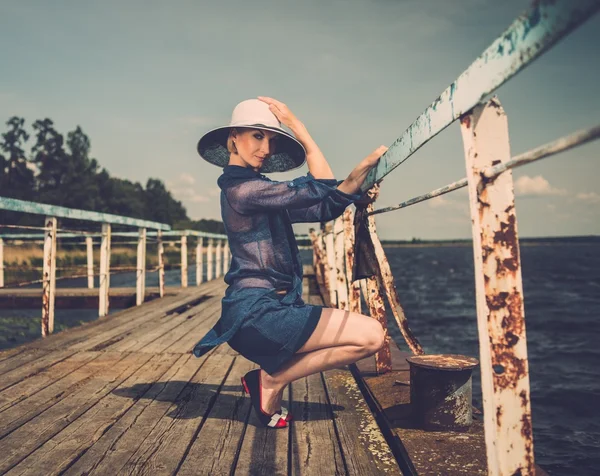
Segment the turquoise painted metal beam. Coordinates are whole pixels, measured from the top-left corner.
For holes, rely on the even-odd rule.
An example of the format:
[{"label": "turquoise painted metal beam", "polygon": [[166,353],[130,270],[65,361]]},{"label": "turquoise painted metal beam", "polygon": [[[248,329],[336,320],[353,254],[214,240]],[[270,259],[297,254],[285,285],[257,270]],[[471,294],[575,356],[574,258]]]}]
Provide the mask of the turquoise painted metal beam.
[{"label": "turquoise painted metal beam", "polygon": [[26,201],[3,197],[0,197],[0,209],[4,210],[49,216],[104,223],[123,225],[144,228],[167,230],[172,229],[169,225],[161,223],[104,213],[74,209],[63,207]]},{"label": "turquoise painted metal beam", "polygon": [[575,29],[600,10],[600,0],[539,0],[534,2],[531,8],[516,19],[502,35],[498,38],[428,107],[390,147],[380,160],[379,164],[369,174],[362,187],[363,192],[388,174],[411,156],[414,152],[453,122],[547,50],[563,37]]}]

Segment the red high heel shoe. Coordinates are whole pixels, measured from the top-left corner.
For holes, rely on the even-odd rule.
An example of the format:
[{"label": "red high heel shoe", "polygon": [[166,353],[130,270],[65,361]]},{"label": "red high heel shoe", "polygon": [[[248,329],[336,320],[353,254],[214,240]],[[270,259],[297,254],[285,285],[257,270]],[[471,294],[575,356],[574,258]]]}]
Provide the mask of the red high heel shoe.
[{"label": "red high heel shoe", "polygon": [[257,416],[263,425],[273,428],[283,428],[287,427],[287,423],[293,418],[286,408],[282,407],[281,411],[270,414],[266,413],[262,408],[261,393],[260,368],[247,373],[241,380],[245,393],[249,394],[251,399],[252,404],[256,412]]}]

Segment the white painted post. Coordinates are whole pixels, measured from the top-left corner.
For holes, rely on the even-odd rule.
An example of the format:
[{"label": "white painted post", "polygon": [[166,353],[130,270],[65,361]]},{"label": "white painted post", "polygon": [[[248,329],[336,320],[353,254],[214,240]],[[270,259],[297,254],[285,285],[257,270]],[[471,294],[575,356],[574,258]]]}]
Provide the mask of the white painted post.
[{"label": "white painted post", "polygon": [[145,285],[146,263],[146,246],[147,232],[146,228],[139,228],[139,234],[137,248],[137,265],[136,288],[136,305],[140,305],[144,302],[145,296]]},{"label": "white painted post", "polygon": [[489,475],[507,476],[515,474],[530,475],[535,474],[524,308],[512,175],[510,170],[490,179],[484,176],[485,168],[510,160],[510,151],[507,118],[498,100],[494,98],[484,104],[479,105],[460,119],[465,152],[473,238],[476,292],[486,448]]},{"label": "white painted post", "polygon": [[0,238],[0,288],[4,287],[4,243],[2,238]]},{"label": "white painted post", "polygon": [[157,254],[158,266],[159,288],[159,295],[161,298],[164,297],[165,285],[164,259],[164,246],[162,240],[162,230],[157,230]]},{"label": "white painted post", "polygon": [[327,271],[329,278],[329,285],[330,303],[332,307],[337,307],[336,279],[335,258],[334,238],[333,231],[333,221],[326,224],[323,232],[324,236],[324,242],[327,261]]},{"label": "white painted post", "polygon": [[87,280],[89,289],[93,289],[94,287],[93,261],[93,240],[91,236],[86,236],[86,240],[87,262]]},{"label": "white painted post", "polygon": [[218,239],[217,241],[216,250],[216,262],[215,277],[218,278],[221,276],[222,270],[222,240]]},{"label": "white painted post", "polygon": [[45,221],[45,235],[43,253],[43,284],[42,307],[41,330],[42,336],[45,337],[53,333],[54,324],[55,302],[56,276],[56,249],[57,219],[54,217],[47,217]]},{"label": "white painted post", "polygon": [[110,276],[110,263],[111,241],[111,225],[106,223],[102,224],[102,234],[100,250],[99,290],[99,317],[103,317],[107,315],[109,311],[109,298]]},{"label": "white painted post", "polygon": [[354,219],[354,214],[351,208],[347,208],[343,215],[345,250],[346,273],[348,290],[348,295],[349,311],[354,312],[361,313],[360,284],[358,281],[352,283],[353,272],[355,235],[353,219]]},{"label": "white painted post", "polygon": [[187,236],[182,234],[181,239],[181,287],[185,289],[188,285],[188,270],[187,247]]},{"label": "white painted post", "polygon": [[211,281],[213,278],[213,239],[208,239],[207,254],[207,281]]},{"label": "white painted post", "polygon": [[223,275],[225,275],[229,270],[229,258],[230,252],[229,245],[227,240],[224,241],[223,263]]},{"label": "white painted post", "polygon": [[196,250],[196,285],[199,286],[202,284],[203,274],[202,276],[203,270],[203,255],[202,251],[203,245],[203,238],[199,237],[197,241]]},{"label": "white painted post", "polygon": [[333,229],[335,248],[335,262],[336,282],[337,300],[338,308],[344,310],[349,310],[347,281],[345,271],[345,246],[344,223],[342,218],[339,218],[334,221],[334,229]]}]

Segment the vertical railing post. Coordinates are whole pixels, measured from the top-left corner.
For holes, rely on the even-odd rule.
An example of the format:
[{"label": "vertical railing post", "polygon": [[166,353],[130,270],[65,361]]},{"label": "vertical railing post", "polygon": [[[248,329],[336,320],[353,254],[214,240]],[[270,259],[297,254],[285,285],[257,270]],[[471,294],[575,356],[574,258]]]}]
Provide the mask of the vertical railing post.
[{"label": "vertical railing post", "polygon": [[222,252],[223,250],[222,245],[222,241],[221,239],[217,239],[216,254],[216,262],[215,264],[216,268],[215,272],[216,276],[214,277],[219,278],[220,278],[222,271]]},{"label": "vertical railing post", "polygon": [[140,228],[139,232],[137,248],[137,265],[136,288],[136,305],[140,305],[144,302],[145,296],[145,286],[146,264],[146,244],[147,232],[146,228]]},{"label": "vertical railing post", "polygon": [[181,239],[181,287],[185,289],[188,285],[188,268],[187,245],[187,236],[182,234]]},{"label": "vertical railing post", "polygon": [[337,307],[336,279],[335,260],[334,235],[333,234],[333,223],[330,222],[325,224],[323,231],[327,270],[326,271],[328,275],[329,285],[329,291],[330,307]]},{"label": "vertical railing post", "polygon": [[196,250],[196,285],[199,286],[202,284],[203,276],[203,255],[202,251],[203,245],[203,238],[199,237],[197,241]]},{"label": "vertical railing post", "polygon": [[486,448],[489,475],[507,476],[515,474],[530,475],[535,473],[528,367],[521,274],[512,175],[510,170],[492,179],[486,178],[483,172],[487,167],[510,160],[510,151],[507,118],[498,100],[494,98],[484,104],[480,104],[461,118],[461,130],[465,149],[474,252],[477,314],[480,354]]},{"label": "vertical railing post", "polygon": [[207,281],[211,281],[213,278],[213,240],[211,237],[209,240],[208,238],[207,253]]},{"label": "vertical railing post", "polygon": [[327,307],[331,307],[329,301],[329,275],[326,262],[326,258],[323,246],[322,233],[317,234],[315,230],[311,228],[309,231],[309,235],[313,246],[313,261],[315,274],[324,303]]},{"label": "vertical railing post", "polygon": [[93,289],[94,287],[93,259],[93,238],[90,236],[86,236],[86,243],[87,265],[87,285],[89,289]]},{"label": "vertical railing post", "polygon": [[0,238],[0,288],[4,287],[4,243],[2,238]]},{"label": "vertical railing post", "polygon": [[99,289],[99,317],[103,317],[107,315],[109,311],[109,299],[110,277],[110,263],[111,241],[111,225],[106,223],[102,224],[102,233],[100,249]]},{"label": "vertical railing post", "polygon": [[43,253],[43,284],[42,307],[41,330],[42,336],[45,337],[53,332],[54,324],[55,302],[56,276],[56,249],[57,219],[54,217],[47,217],[45,221],[45,235]]},{"label": "vertical railing post", "polygon": [[344,223],[342,218],[339,218],[334,221],[333,231],[334,237],[335,263],[336,281],[337,302],[338,308],[344,310],[349,310],[348,299],[348,292],[345,268],[345,250]]},{"label": "vertical railing post", "polygon": [[164,247],[162,239],[162,230],[157,230],[157,256],[158,266],[159,288],[159,295],[161,298],[164,297],[165,285],[164,259]]},{"label": "vertical railing post", "polygon": [[223,251],[223,273],[221,274],[225,275],[229,270],[229,256],[230,252],[229,245],[227,240],[224,240]]},{"label": "vertical railing post", "polygon": [[349,310],[352,312],[361,313],[360,288],[359,282],[353,282],[354,248],[354,234],[353,213],[352,209],[347,208],[343,214],[344,234],[344,245],[346,272],[348,291],[348,296]]}]

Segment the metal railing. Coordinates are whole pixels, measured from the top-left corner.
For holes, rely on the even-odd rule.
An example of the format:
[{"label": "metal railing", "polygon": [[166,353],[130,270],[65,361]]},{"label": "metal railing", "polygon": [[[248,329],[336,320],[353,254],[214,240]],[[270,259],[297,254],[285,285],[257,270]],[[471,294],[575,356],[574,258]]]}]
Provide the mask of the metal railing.
[{"label": "metal railing", "polygon": [[[373,215],[400,209],[464,187],[468,187],[474,252],[477,315],[488,471],[489,475],[535,474],[528,365],[519,246],[511,169],[569,149],[600,137],[600,126],[577,132],[511,159],[506,115],[497,98],[485,98],[562,38],[600,10],[600,0],[538,0],[484,51],[482,55],[427,108],[389,148],[369,175],[362,188],[375,200],[379,194],[379,182],[423,145],[456,120],[460,119],[467,171],[466,178],[394,206],[374,211],[373,202],[365,208],[357,207],[355,219],[349,210],[333,223],[322,224],[321,234],[311,230],[315,271],[326,305],[360,313],[361,290],[372,317],[383,323],[388,341],[384,302],[385,295],[404,338],[413,354],[423,354],[423,349],[410,330],[397,294],[390,268],[377,234]],[[359,258],[371,265],[373,276],[353,281],[354,260]],[[388,345],[375,356],[378,373],[391,370],[391,352]],[[363,231],[353,228],[357,222]]]}]

